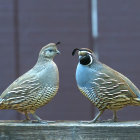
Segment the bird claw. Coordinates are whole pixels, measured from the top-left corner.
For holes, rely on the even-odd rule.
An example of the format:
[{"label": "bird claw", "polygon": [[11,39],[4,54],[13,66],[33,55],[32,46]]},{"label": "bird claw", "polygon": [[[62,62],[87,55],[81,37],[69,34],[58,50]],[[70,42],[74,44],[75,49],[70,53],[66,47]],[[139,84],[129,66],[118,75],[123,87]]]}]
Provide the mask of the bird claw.
[{"label": "bird claw", "polygon": [[78,123],[82,124],[83,123],[87,123],[89,121],[78,121]]},{"label": "bird claw", "polygon": [[39,120],[33,120],[30,122],[35,123],[39,123],[44,124],[48,124],[48,122],[47,121]]},{"label": "bird claw", "polygon": [[56,123],[58,121],[47,121],[47,123]]},{"label": "bird claw", "polygon": [[31,122],[33,121],[29,120],[26,119],[21,122],[23,123],[33,123]]},{"label": "bird claw", "polygon": [[89,124],[96,123],[94,121],[79,121],[80,124]]},{"label": "bird claw", "polygon": [[22,123],[35,123],[48,124],[48,122],[47,121],[39,120],[23,120]]},{"label": "bird claw", "polygon": [[109,120],[103,120],[99,122],[101,123],[110,123],[117,122],[117,120],[111,119],[107,119]]}]

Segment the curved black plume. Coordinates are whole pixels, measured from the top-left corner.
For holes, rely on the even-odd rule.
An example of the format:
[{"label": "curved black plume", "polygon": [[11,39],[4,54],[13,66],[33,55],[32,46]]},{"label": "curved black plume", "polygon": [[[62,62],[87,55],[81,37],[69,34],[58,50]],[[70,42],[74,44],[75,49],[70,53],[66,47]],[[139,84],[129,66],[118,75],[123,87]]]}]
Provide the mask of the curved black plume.
[{"label": "curved black plume", "polygon": [[61,42],[57,42],[56,45],[56,46],[60,44],[61,44]]},{"label": "curved black plume", "polygon": [[80,52],[80,49],[76,48],[75,48],[72,52],[73,57],[78,49]]}]

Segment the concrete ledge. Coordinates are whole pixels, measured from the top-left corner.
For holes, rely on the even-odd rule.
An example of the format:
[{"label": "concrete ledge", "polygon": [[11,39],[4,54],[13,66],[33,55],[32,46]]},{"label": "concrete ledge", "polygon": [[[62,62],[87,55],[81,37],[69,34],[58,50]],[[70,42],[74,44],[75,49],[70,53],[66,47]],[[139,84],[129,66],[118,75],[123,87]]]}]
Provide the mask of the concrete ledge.
[{"label": "concrete ledge", "polygon": [[18,121],[0,121],[0,140],[139,140],[140,138],[140,121],[134,122],[127,122],[109,123],[105,123],[85,124],[80,124],[77,122],[64,121],[64,122],[60,121],[55,123],[44,124],[34,123],[21,123]]}]

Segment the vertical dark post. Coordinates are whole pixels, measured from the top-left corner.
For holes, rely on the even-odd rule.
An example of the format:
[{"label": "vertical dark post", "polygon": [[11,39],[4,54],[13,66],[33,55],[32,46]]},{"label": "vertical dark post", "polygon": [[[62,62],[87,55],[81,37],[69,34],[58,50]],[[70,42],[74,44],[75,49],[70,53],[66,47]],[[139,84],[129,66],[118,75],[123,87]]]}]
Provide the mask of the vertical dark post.
[{"label": "vertical dark post", "polygon": [[[14,23],[14,47],[15,59],[14,57],[15,61],[15,80],[18,76],[19,77],[20,70],[19,67],[20,60],[18,59],[20,58],[19,55],[19,26],[18,11],[18,0],[14,0],[13,3],[14,9],[13,7],[14,12],[13,10],[14,15],[13,19]],[[18,115],[17,113],[17,119],[21,118],[20,117],[19,113]]]}]

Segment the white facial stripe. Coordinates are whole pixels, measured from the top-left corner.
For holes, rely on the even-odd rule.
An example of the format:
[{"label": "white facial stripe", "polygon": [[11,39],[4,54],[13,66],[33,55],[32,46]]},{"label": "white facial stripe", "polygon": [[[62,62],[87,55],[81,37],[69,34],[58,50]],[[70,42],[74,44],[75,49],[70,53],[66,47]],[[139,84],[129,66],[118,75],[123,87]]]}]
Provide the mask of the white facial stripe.
[{"label": "white facial stripe", "polygon": [[91,60],[89,64],[87,65],[90,65],[93,61],[93,59],[90,52],[90,56],[89,54],[90,58],[90,60]]}]

